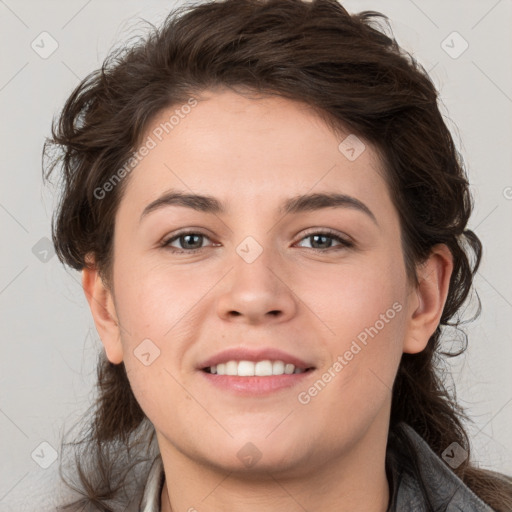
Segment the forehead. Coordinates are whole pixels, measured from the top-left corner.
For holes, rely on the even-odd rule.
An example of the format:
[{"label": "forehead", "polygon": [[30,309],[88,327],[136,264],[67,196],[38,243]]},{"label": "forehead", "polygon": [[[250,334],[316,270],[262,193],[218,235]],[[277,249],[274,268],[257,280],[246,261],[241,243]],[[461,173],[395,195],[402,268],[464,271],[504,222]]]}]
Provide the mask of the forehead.
[{"label": "forehead", "polygon": [[125,195],[140,207],[160,194],[167,188],[178,188],[189,192],[213,195],[227,203],[231,200],[240,200],[247,206],[256,207],[263,198],[267,204],[275,198],[289,197],[299,193],[333,190],[353,195],[362,199],[386,192],[381,161],[374,148],[348,131],[335,134],[309,105],[277,96],[246,95],[223,89],[203,92],[195,101],[173,106],[160,112],[148,126],[141,144],[150,148],[131,173]]}]

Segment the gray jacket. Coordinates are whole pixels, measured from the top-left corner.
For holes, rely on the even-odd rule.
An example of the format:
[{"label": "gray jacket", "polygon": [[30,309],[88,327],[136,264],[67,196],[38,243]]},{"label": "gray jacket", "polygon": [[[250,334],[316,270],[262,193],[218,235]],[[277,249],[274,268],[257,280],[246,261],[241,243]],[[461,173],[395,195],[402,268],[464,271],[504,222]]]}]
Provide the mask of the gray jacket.
[{"label": "gray jacket", "polygon": [[[492,508],[484,502],[467,486],[463,483],[443,460],[436,455],[427,443],[415,430],[405,423],[400,423],[396,429],[397,435],[389,437],[386,455],[386,470],[392,491],[388,512],[406,511],[423,512],[493,512]],[[448,455],[455,457],[453,448],[445,455],[450,462]],[[456,460],[452,463],[456,468],[460,461]],[[413,458],[417,459],[417,468],[413,463]]]},{"label": "gray jacket", "polygon": [[[388,512],[494,512],[493,509],[476,496],[432,450],[426,442],[408,425],[401,423],[396,430],[399,435],[390,437],[386,454],[386,471],[391,491],[391,496]],[[160,512],[160,497],[165,478],[161,457],[159,454],[152,463],[138,508],[139,512]],[[412,450],[417,459],[417,468],[413,463]]]}]

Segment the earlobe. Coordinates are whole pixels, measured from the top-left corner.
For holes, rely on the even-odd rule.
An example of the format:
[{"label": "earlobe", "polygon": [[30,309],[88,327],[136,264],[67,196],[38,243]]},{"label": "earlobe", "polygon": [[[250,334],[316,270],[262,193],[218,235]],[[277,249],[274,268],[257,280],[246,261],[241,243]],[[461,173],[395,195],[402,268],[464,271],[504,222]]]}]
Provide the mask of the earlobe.
[{"label": "earlobe", "polygon": [[403,352],[412,354],[421,352],[427,345],[430,338],[438,326],[444,309],[449,289],[450,280],[453,269],[453,257],[447,246],[442,243],[433,247],[430,255],[426,262],[418,270],[418,277],[419,283],[415,289],[415,300],[410,301],[409,310],[408,327],[404,342]]},{"label": "earlobe", "polygon": [[106,287],[102,280],[96,267],[91,265],[82,269],[82,284],[97,330],[105,349],[108,360],[115,364],[121,363],[123,359],[123,354],[120,334],[120,330],[114,303],[111,291]]}]

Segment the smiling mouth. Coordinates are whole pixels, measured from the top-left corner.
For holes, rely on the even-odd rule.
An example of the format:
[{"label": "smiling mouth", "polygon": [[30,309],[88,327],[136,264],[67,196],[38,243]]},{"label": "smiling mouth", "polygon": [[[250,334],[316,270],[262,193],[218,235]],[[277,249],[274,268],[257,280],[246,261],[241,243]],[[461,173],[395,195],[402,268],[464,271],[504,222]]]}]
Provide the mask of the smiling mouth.
[{"label": "smiling mouth", "polygon": [[220,363],[216,365],[203,368],[202,371],[211,374],[231,376],[248,377],[266,377],[297,374],[305,373],[314,369],[313,367],[305,368],[301,368],[289,363],[285,363],[280,360],[263,360],[255,362],[244,360],[231,360],[224,363]]}]

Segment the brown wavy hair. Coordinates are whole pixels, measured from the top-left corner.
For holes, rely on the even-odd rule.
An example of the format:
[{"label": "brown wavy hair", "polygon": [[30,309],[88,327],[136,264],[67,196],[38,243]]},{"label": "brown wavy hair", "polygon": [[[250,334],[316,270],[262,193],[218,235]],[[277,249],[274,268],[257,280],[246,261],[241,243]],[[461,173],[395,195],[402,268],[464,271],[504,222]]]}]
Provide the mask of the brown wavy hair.
[{"label": "brown wavy hair", "polygon": [[[464,165],[438,107],[438,92],[425,69],[397,44],[386,16],[373,10],[350,15],[336,0],[224,0],[185,5],[170,13],[161,27],[151,26],[147,34],[110,53],[100,68],[84,78],[72,93],[52,127],[52,135],[44,145],[43,175],[48,181],[56,166],[60,169],[62,195],[52,223],[53,242],[60,260],[76,270],[95,264],[108,287],[111,283],[114,217],[129,176],[108,192],[108,199],[99,199],[96,194],[117,169],[121,169],[141,142],[149,123],[162,109],[185,104],[191,97],[218,87],[275,95],[310,104],[333,130],[347,130],[372,143],[383,160],[387,179],[400,220],[403,250],[409,279],[417,284],[416,265],[426,260],[434,244],[445,243],[452,253],[454,265],[447,298],[440,324],[421,354],[403,354],[393,388],[390,433],[403,421],[413,427],[439,456],[454,440],[470,453],[470,442],[462,422],[470,420],[447,388],[442,368],[447,356],[459,356],[467,346],[467,337],[461,329],[460,307],[472,297],[472,283],[483,252],[479,237],[466,227],[473,206]],[[122,510],[143,481],[148,462],[158,453],[153,427],[135,399],[123,363],[114,366],[101,351],[98,362],[98,396],[89,410],[92,417],[81,431],[82,439],[62,445],[74,448],[78,480],[67,484],[81,496],[60,510],[72,508],[107,511]],[[498,473],[477,468],[468,458],[454,471],[475,493],[497,511],[512,510],[512,485]],[[440,352],[441,330],[461,341],[462,347],[458,352]],[[140,463],[144,469],[137,475],[135,469]]]}]

